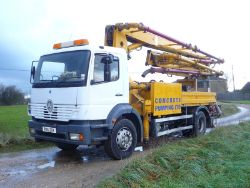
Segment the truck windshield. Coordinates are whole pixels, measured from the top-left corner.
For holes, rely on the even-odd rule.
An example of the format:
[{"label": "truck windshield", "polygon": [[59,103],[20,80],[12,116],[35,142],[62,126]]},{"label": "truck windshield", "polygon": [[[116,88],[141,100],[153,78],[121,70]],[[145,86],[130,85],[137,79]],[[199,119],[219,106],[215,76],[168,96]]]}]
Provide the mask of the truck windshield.
[{"label": "truck windshield", "polygon": [[41,87],[46,86],[51,87],[64,86],[62,87],[75,85],[78,86],[82,85],[86,85],[89,60],[90,58],[90,51],[84,50],[80,51],[74,51],[58,53],[42,56],[39,61],[34,78],[34,82],[33,86]]}]

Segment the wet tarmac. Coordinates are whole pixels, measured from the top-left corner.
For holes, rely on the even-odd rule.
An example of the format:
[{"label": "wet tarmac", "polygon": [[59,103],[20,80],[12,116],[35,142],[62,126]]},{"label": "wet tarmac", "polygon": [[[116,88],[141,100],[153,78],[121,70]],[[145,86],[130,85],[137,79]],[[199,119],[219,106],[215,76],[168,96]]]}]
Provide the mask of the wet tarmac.
[{"label": "wet tarmac", "polygon": [[231,116],[223,118],[217,120],[217,126],[226,126],[235,124],[239,124],[240,122],[249,121],[250,119],[250,110],[248,105],[242,105],[238,107],[240,111],[240,112],[237,113]]},{"label": "wet tarmac", "polygon": [[[103,178],[113,174],[126,165],[129,161],[142,156],[151,152],[159,144],[155,143],[144,151],[143,150],[144,148],[140,147],[136,148],[137,152],[130,158],[122,161],[115,161],[109,158],[105,153],[102,147],[97,148],[95,147],[79,147],[75,152],[65,152],[55,147],[12,153],[0,154],[0,187],[75,187],[92,187]],[[237,124],[243,121],[250,120],[250,106],[244,105],[239,106],[240,112],[229,117],[223,118],[217,120],[217,126],[224,126],[232,124]],[[211,129],[207,129],[207,133],[211,131]],[[174,138],[179,136],[177,134]]]}]

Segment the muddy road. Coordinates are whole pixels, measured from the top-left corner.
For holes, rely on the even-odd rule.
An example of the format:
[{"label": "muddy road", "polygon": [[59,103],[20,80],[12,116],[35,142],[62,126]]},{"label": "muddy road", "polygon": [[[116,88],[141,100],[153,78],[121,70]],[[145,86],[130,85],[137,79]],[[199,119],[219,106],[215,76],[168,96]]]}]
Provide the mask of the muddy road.
[{"label": "muddy road", "polygon": [[[48,148],[14,153],[0,154],[0,187],[27,187],[31,188],[50,187],[94,187],[98,182],[104,178],[112,175],[122,168],[132,160],[143,156],[152,152],[156,146],[170,142],[177,138],[168,138],[166,137],[154,142],[146,149],[142,152],[139,151],[134,153],[133,156],[128,159],[117,161],[111,159],[106,155],[104,153],[103,148],[92,148],[80,147],[73,153],[61,151],[55,147]],[[236,124],[242,121],[250,120],[250,106],[246,105],[239,105],[240,112],[232,116],[220,119],[217,120],[217,126],[225,126],[231,124]]]},{"label": "muddy road", "polygon": [[103,178],[111,175],[128,163],[131,160],[144,154],[144,152],[135,154],[132,158],[120,161],[114,161],[104,154],[103,148],[95,149],[97,148],[79,148],[74,152],[65,152],[55,147],[47,149],[42,149],[16,153],[4,154],[0,156],[0,187],[50,187],[92,187]]}]

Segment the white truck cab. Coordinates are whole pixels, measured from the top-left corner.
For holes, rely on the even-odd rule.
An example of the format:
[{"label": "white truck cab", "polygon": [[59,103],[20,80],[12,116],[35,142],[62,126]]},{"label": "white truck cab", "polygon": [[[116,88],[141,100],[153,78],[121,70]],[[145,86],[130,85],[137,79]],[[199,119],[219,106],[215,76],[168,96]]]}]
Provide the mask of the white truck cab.
[{"label": "white truck cab", "polygon": [[[32,118],[29,123],[30,134],[37,140],[48,140],[56,143],[59,148],[66,149],[74,149],[79,145],[88,145],[104,143],[108,139],[109,133],[112,129],[116,121],[122,114],[131,113],[137,118],[142,130],[139,114],[133,110],[129,103],[129,80],[127,62],[127,55],[124,49],[103,46],[95,47],[89,45],[87,40],[78,40],[70,42],[55,44],[54,50],[41,56],[35,69],[32,65],[31,77],[33,78],[31,96],[31,101],[29,105],[29,114]],[[131,147],[131,134],[126,143]],[[137,136],[133,140],[133,145],[136,145]],[[139,135],[138,140],[142,140],[142,135]]]}]

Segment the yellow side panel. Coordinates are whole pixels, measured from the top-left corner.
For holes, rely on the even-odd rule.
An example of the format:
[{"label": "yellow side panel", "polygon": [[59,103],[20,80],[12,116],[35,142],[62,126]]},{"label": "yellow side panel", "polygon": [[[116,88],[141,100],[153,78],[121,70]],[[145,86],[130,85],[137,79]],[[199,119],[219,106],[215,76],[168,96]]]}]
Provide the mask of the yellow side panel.
[{"label": "yellow side panel", "polygon": [[152,111],[154,116],[159,116],[163,115],[176,114],[181,113],[181,101],[182,93],[181,84],[177,83],[162,83],[156,82],[151,84],[151,99],[152,103],[151,110]]},{"label": "yellow side panel", "polygon": [[215,103],[216,101],[216,94],[212,92],[182,92],[182,104],[185,106],[192,106],[203,105],[207,105],[211,103]]}]

